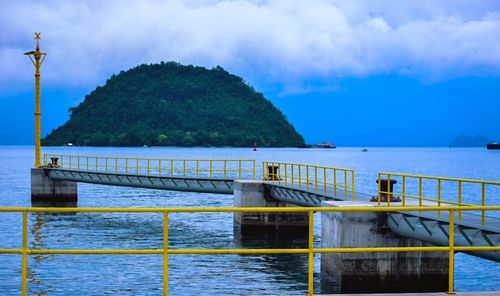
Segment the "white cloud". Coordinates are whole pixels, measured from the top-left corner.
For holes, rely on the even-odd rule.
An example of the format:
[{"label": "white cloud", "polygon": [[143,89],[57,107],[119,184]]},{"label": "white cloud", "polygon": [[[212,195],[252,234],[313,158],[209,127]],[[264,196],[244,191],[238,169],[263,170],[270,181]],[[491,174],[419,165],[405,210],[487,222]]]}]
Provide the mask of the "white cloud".
[{"label": "white cloud", "polygon": [[294,89],[304,81],[319,80],[338,77],[390,73],[444,77],[483,74],[500,75],[500,9],[497,1],[376,1],[328,1],[324,0],[270,1],[180,1],[89,1],[77,3],[73,1],[14,1],[3,4],[0,13],[0,89],[31,80],[32,65],[22,53],[33,48],[33,32],[42,31],[42,46],[48,55],[43,71],[46,81],[53,84],[91,86],[101,82],[111,74],[138,64],[171,60],[210,67],[218,65],[243,76],[248,80],[283,85],[288,89]]}]

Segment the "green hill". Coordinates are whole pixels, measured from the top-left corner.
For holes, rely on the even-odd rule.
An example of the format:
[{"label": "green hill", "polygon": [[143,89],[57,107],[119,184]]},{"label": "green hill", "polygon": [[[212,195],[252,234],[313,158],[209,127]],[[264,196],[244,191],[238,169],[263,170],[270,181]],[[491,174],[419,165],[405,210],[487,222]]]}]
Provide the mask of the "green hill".
[{"label": "green hill", "polygon": [[210,70],[202,67],[184,66],[173,62],[139,66],[112,76],[103,87],[98,87],[84,98],[86,99],[76,107],[70,109],[70,119],[63,125],[54,130],[42,140],[43,145],[52,146],[71,143],[75,145],[94,146],[222,146],[249,147],[255,142],[259,146],[283,147],[304,145],[303,139],[280,111],[239,77],[231,74],[219,67]]}]

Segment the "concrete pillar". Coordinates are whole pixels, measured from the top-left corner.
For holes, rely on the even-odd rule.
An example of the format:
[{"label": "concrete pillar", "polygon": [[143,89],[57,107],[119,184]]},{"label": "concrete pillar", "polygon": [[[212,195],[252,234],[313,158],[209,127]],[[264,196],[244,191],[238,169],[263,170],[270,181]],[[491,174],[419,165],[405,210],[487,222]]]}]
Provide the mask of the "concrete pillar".
[{"label": "concrete pillar", "polygon": [[[372,253],[347,253],[321,254],[321,293],[339,293],[428,292],[447,291],[448,285],[448,252],[390,252]],[[428,245],[419,241],[401,237],[391,232],[385,222],[387,213],[363,212],[322,212],[321,225],[321,247],[326,248],[351,247],[403,247]],[[340,201],[327,201],[321,205],[329,207],[347,207],[376,206],[372,203],[368,202]]]},{"label": "concrete pillar", "polygon": [[51,205],[63,203],[77,203],[77,182],[57,180],[49,178],[44,168],[31,168],[31,199],[32,203],[44,204]]},{"label": "concrete pillar", "polygon": [[[238,229],[241,235],[249,234],[270,233],[277,233],[294,235],[301,234],[307,234],[308,230],[309,221],[307,213],[287,213],[271,212],[265,213],[261,212],[249,213],[234,212],[234,218],[235,228]],[[255,180],[234,180],[234,207],[289,207],[294,205],[282,202],[275,201],[271,199],[269,194],[265,188],[263,181]]]}]

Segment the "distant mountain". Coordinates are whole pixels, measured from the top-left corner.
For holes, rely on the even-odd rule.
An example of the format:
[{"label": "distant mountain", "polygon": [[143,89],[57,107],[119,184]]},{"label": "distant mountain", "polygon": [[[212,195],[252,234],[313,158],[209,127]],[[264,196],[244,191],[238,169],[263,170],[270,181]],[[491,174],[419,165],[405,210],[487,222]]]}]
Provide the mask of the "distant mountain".
[{"label": "distant mountain", "polygon": [[248,147],[254,145],[271,147],[304,146],[304,140],[276,107],[261,94],[257,92],[241,78],[231,74],[219,67],[210,70],[202,67],[186,66],[171,62],[162,64],[142,65],[110,77],[103,87],[98,87],[88,95],[80,105],[70,109],[70,119],[63,125],[54,130],[43,139],[43,145],[62,145],[68,143],[84,146],[224,146]]},{"label": "distant mountain", "polygon": [[480,135],[471,136],[467,135],[460,135],[450,142],[450,147],[485,147],[488,142],[489,144],[490,140],[484,136]]}]

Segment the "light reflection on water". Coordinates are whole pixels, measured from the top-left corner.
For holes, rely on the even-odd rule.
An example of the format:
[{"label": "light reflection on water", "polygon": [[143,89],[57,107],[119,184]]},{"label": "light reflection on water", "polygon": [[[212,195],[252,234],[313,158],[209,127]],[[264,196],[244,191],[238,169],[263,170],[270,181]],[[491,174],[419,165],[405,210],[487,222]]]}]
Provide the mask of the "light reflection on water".
[{"label": "light reflection on water", "polygon": [[[500,152],[481,149],[405,148],[369,148],[369,153],[362,153],[360,148],[347,148],[334,150],[320,149],[261,149],[254,153],[251,149],[177,148],[46,148],[43,152],[86,155],[134,156],[172,158],[233,158],[256,159],[258,164],[263,160],[288,161],[351,168],[356,169],[356,185],[361,192],[375,193],[377,172],[384,171],[493,180],[500,180]],[[196,295],[303,294],[307,289],[307,255],[171,255],[169,261],[169,281],[171,295]],[[159,295],[162,290],[162,258],[158,255],[30,255],[29,260],[29,291],[35,295]],[[29,215],[29,246],[33,248],[111,249],[116,248],[136,249],[161,248],[163,233],[162,215],[155,214],[80,213],[73,214],[34,213]],[[170,214],[170,248],[259,248],[300,247],[306,244],[305,238],[278,239],[267,237],[254,237],[243,241],[233,234],[232,214],[228,213]],[[79,207],[212,207],[233,206],[232,196],[225,195],[175,192],[79,184]],[[30,206],[29,170],[33,162],[33,147],[0,147],[0,168],[3,173],[0,179],[0,206]],[[500,267],[495,263],[462,254],[456,254],[456,289],[460,291],[498,290]],[[21,255],[0,255],[0,290],[7,295],[20,293]],[[19,248],[21,244],[21,214],[1,213],[0,248]],[[315,290],[319,293],[319,255],[315,256]],[[319,215],[315,214],[315,245],[319,245]],[[493,203],[498,204],[498,192],[491,192],[492,196],[497,198]]]}]

